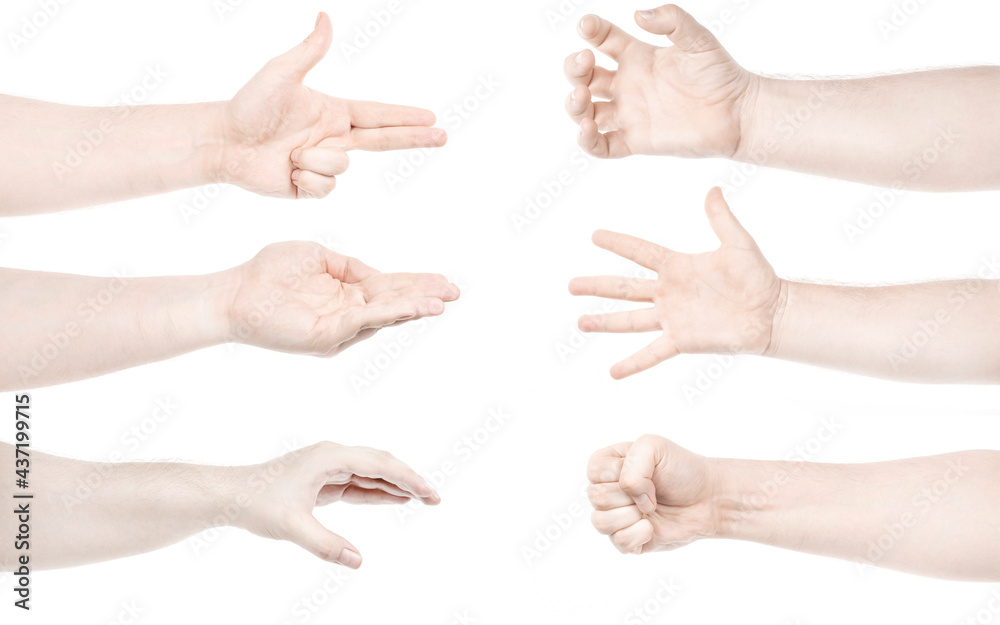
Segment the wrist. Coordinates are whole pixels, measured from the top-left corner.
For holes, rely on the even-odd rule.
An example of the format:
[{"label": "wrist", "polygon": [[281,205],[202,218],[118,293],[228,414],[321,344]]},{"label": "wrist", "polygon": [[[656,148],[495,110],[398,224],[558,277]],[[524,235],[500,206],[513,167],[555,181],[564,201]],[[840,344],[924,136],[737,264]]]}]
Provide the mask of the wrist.
[{"label": "wrist", "polygon": [[211,295],[209,304],[210,310],[209,316],[216,341],[220,343],[240,342],[240,333],[234,322],[234,301],[240,285],[240,279],[239,266],[204,276],[209,285],[208,291]]},{"label": "wrist", "polygon": [[789,312],[791,297],[790,293],[798,288],[797,283],[779,278],[779,292],[771,312],[768,339],[761,355],[768,357],[777,357],[781,344],[785,321]]},{"label": "wrist", "polygon": [[761,108],[766,97],[765,91],[771,88],[773,80],[751,72],[746,86],[737,101],[738,103],[737,121],[739,129],[739,138],[735,149],[729,157],[733,160],[744,162],[756,162],[752,155],[756,154],[761,148],[757,144],[760,134],[761,116]]},{"label": "wrist", "polygon": [[238,527],[249,496],[246,491],[248,467],[240,466],[201,466],[199,477],[206,486],[206,491],[199,514],[202,523],[206,528],[223,527]]},{"label": "wrist", "polygon": [[204,345],[213,346],[231,342],[233,338],[231,322],[231,314],[234,291],[234,283],[229,271],[221,272],[192,277],[194,298],[192,311],[188,313],[190,323],[196,326],[195,330]]},{"label": "wrist", "polygon": [[222,182],[220,173],[223,166],[224,152],[223,115],[224,107],[222,102],[204,102],[183,106],[191,108],[181,112],[188,118],[188,127],[191,133],[189,139],[192,150],[190,165],[194,170],[193,176],[197,184],[189,186],[205,185]]},{"label": "wrist", "polygon": [[754,540],[764,523],[768,512],[777,505],[776,498],[781,488],[790,478],[790,474],[773,463],[761,461],[729,459],[713,459],[716,465],[716,487],[713,501],[716,529],[714,538]]}]

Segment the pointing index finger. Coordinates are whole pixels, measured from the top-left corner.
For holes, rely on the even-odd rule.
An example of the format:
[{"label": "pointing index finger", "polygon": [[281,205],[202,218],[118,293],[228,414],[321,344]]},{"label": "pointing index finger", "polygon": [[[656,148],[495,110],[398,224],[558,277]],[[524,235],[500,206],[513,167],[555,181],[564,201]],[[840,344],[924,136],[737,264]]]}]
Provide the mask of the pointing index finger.
[{"label": "pointing index finger", "polygon": [[349,100],[348,107],[352,126],[360,128],[380,128],[390,126],[432,126],[436,120],[435,114],[428,110],[416,107],[388,104],[376,102]]},{"label": "pointing index finger", "polygon": [[658,271],[661,264],[671,252],[671,250],[634,236],[605,230],[596,230],[591,238],[595,245],[632,261],[653,271]]},{"label": "pointing index finger", "polygon": [[635,39],[607,20],[591,14],[582,17],[578,25],[578,33],[590,44],[612,59],[616,61],[630,44],[636,41]]}]

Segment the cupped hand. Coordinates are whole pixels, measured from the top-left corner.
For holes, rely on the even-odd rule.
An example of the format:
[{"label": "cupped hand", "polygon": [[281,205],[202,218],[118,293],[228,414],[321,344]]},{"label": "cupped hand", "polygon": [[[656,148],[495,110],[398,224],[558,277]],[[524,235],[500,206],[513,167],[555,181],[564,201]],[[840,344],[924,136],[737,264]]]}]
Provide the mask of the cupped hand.
[{"label": "cupped hand", "polygon": [[329,442],[324,442],[305,448],[296,450],[265,464],[241,468],[234,492],[236,508],[241,511],[232,524],[260,536],[293,542],[322,559],[356,569],[362,564],[360,551],[347,540],[324,527],[313,515],[313,508],[342,501],[353,504],[402,504],[414,499],[428,505],[438,505],[440,498],[433,488],[408,466],[387,452],[364,447],[349,447]]},{"label": "cupped hand", "polygon": [[567,112],[580,127],[579,145],[589,153],[600,158],[618,158],[634,154],[698,157],[733,157],[740,146],[744,114],[748,111],[758,77],[738,65],[711,32],[676,5],[664,5],[654,10],[636,12],[636,24],[650,33],[667,36],[673,45],[669,47],[657,47],[638,40],[606,20],[589,14],[579,21],[578,32],[583,39],[617,63],[616,71],[597,66],[591,50],[571,54],[564,63],[565,74],[574,88],[566,102]]},{"label": "cupped hand", "polygon": [[588,489],[588,497],[595,510],[592,515],[592,523],[601,534],[608,535],[614,546],[623,553],[645,553],[675,549],[699,539],[715,536],[719,525],[715,508],[715,491],[718,480],[716,467],[711,460],[693,453],[662,437],[645,434],[633,443],[620,443],[595,452],[588,463],[588,475],[591,485]]},{"label": "cupped hand", "polygon": [[334,356],[350,346],[375,334],[380,328],[442,313],[447,302],[459,299],[459,288],[439,274],[405,273],[384,274],[353,258],[338,254],[317,243],[307,242],[286,242],[269,245],[248,262],[227,272],[231,302],[228,315],[230,340],[273,350],[325,357]]},{"label": "cupped hand", "polygon": [[314,30],[302,43],[268,62],[222,109],[221,119],[223,148],[218,178],[262,195],[289,198],[323,198],[336,186],[336,177],[348,169],[348,151],[355,149],[378,151],[443,146],[447,138],[444,130],[432,128],[436,116],[426,109],[331,97],[302,85],[306,74],[325,56],[332,42],[332,27],[329,17],[320,13]]},{"label": "cupped hand", "polygon": [[787,291],[786,283],[778,277],[750,235],[735,218],[718,188],[713,188],[706,197],[705,208],[710,223],[722,245],[710,253],[682,254],[633,236],[600,230],[593,235],[594,244],[658,273],[655,280],[605,276],[573,278],[568,288],[573,295],[586,295],[653,304],[648,308],[580,317],[579,328],[586,332],[642,332],[661,331],[662,335],[638,352],[610,368],[612,377],[620,379],[648,369],[681,353],[765,353],[771,344],[772,328]]}]

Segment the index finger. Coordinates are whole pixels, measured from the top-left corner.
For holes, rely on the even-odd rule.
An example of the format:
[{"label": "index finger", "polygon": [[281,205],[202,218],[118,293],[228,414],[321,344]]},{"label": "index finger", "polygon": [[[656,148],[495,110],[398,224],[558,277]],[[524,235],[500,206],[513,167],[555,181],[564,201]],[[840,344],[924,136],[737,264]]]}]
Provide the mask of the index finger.
[{"label": "index finger", "polygon": [[358,259],[337,253],[324,247],[325,252],[324,257],[327,273],[340,280],[352,283],[360,281],[380,274],[379,271],[367,265]]},{"label": "index finger", "polygon": [[374,479],[380,479],[393,485],[419,499],[424,500],[439,501],[440,497],[432,487],[410,467],[396,458],[384,452],[366,448],[355,447],[338,450],[339,460],[331,469],[338,465],[345,467],[354,475]]},{"label": "index finger", "polygon": [[631,443],[623,442],[603,448],[592,454],[588,462],[587,472],[589,481],[594,484],[607,483],[616,483],[619,478],[622,464]]},{"label": "index finger", "polygon": [[582,17],[578,25],[578,32],[583,39],[609,57],[615,61],[635,39],[610,22],[595,15],[590,14]]},{"label": "index finger", "polygon": [[661,264],[673,251],[635,236],[603,230],[596,230],[592,236],[592,240],[595,245],[632,261],[653,271],[658,271]]},{"label": "index finger", "polygon": [[402,105],[396,105],[370,101],[363,101],[349,100],[348,107],[352,126],[362,128],[379,128],[389,126],[430,126],[435,123],[436,117],[434,113],[426,109]]}]

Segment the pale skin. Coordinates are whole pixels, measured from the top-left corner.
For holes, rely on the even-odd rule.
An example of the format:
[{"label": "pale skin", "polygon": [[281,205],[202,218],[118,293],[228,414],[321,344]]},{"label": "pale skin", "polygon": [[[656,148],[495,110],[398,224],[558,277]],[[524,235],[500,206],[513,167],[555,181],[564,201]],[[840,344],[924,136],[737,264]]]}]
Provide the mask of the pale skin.
[{"label": "pale skin", "polygon": [[390,150],[443,146],[447,138],[443,130],[432,127],[436,116],[426,109],[331,97],[303,85],[307,73],[323,58],[333,41],[330,18],[321,13],[311,34],[303,42],[267,63],[230,101],[191,104],[106,107],[71,106],[0,95],[0,134],[6,138],[0,151],[0,168],[18,175],[7,176],[0,190],[0,215],[36,214],[118,201],[214,183],[233,184],[258,194],[281,198],[322,198],[329,194],[348,167],[350,150]]},{"label": "pale skin", "polygon": [[[12,480],[1,488],[0,495],[7,501],[30,502],[30,550],[15,550],[14,543],[5,540],[0,553],[0,571],[14,571],[19,565],[17,557],[28,553],[32,570],[64,568],[131,556],[163,548],[209,528],[231,526],[268,539],[290,541],[323,560],[356,569],[363,563],[359,548],[324,526],[313,516],[313,508],[340,502],[352,504],[401,504],[415,499],[429,506],[441,503],[438,493],[407,465],[386,452],[364,447],[350,447],[324,441],[258,465],[230,467],[161,462],[97,463],[76,460],[30,451],[30,490],[32,500],[11,499],[15,489]],[[5,514],[0,521],[0,532],[9,537],[18,535],[18,521],[14,514]],[[15,447],[9,443],[0,443],[0,463],[15,467]],[[87,490],[80,490],[81,483],[98,484]]]},{"label": "pale skin", "polygon": [[733,214],[717,187],[706,197],[705,208],[709,222],[721,242],[719,249],[699,254],[684,254],[633,236],[600,230],[593,234],[594,243],[657,273],[655,279],[596,276],[574,278],[569,285],[570,293],[637,302],[646,306],[633,310],[582,316],[578,324],[584,332],[647,332],[660,334],[648,346],[612,366],[610,375],[618,380],[643,371],[680,354],[728,353],[766,356],[901,381],[952,383],[1000,383],[1000,333],[992,331],[1000,305],[1000,283],[996,279],[1000,267],[985,267],[973,279],[875,287],[852,287],[798,282],[779,278],[755,242]]},{"label": "pale skin", "polygon": [[995,478],[1000,470],[1000,452],[982,450],[867,464],[837,464],[709,458],[690,452],[668,439],[646,434],[635,441],[616,444],[593,453],[588,466],[593,525],[623,553],[643,554],[675,549],[700,539],[721,538],[744,540],[928,576],[957,580],[1000,582],[1000,524],[995,511],[1000,508],[1000,485]]},{"label": "pale skin", "polygon": [[240,343],[273,350],[330,358],[385,327],[443,313],[446,302],[459,298],[459,288],[437,273],[382,273],[353,258],[344,256],[313,242],[287,242],[267,246],[251,260],[237,267],[208,275],[143,278],[104,278],[0,269],[0,338],[5,346],[0,359],[0,390],[27,389],[77,380],[172,357],[198,349],[226,343]]},{"label": "pale skin", "polygon": [[617,65],[613,70],[598,65],[591,49],[572,53],[565,60],[564,71],[573,88],[565,103],[568,114],[580,127],[579,143],[585,151],[599,158],[620,158],[635,154],[724,158],[889,187],[935,191],[979,190],[1000,188],[1000,167],[996,166],[996,146],[1000,144],[1000,120],[994,103],[1000,98],[1000,67],[970,67],[855,79],[788,80],[761,76],[741,67],[708,29],[674,4],[635,13],[636,24],[647,32],[665,36],[673,45],[662,47],[641,42],[595,14],[582,17],[577,28],[581,37]]}]

